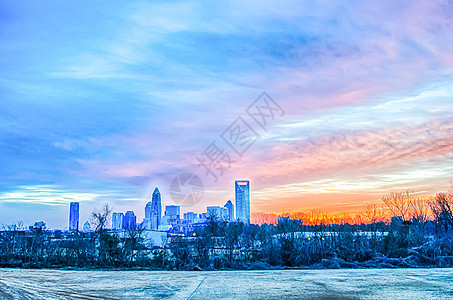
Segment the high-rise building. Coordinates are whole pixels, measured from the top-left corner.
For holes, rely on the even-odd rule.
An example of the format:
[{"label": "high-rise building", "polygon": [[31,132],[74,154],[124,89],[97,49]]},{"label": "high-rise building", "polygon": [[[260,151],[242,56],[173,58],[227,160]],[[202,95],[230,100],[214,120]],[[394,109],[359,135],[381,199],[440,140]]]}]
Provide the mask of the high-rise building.
[{"label": "high-rise building", "polygon": [[151,229],[152,224],[151,223],[151,217],[152,205],[152,201],[151,201],[147,203],[145,207],[145,210],[144,223],[146,219],[146,229]]},{"label": "high-rise building", "polygon": [[[152,201],[151,201],[147,203],[145,207],[145,215],[143,221],[144,227],[147,229],[153,229],[152,226],[151,216],[152,214]],[[157,223],[156,221],[155,223]]]},{"label": "high-rise building", "polygon": [[235,182],[236,217],[237,221],[250,224],[250,188],[249,181],[239,180]]},{"label": "high-rise building", "polygon": [[166,215],[162,216],[161,221],[160,227],[163,228],[161,227],[166,226],[170,225],[170,217],[168,216],[164,216]]},{"label": "high-rise building", "polygon": [[77,202],[71,202],[70,204],[69,223],[69,230],[79,230],[79,203]]},{"label": "high-rise building", "polygon": [[136,226],[136,216],[133,211],[127,211],[124,217],[123,222],[123,229],[134,229]]},{"label": "high-rise building", "polygon": [[194,212],[186,212],[188,213],[184,213],[184,215],[183,219],[189,223],[194,223],[197,218],[197,214]]},{"label": "high-rise building", "polygon": [[142,224],[142,228],[145,229],[151,229],[151,222],[150,218],[145,218],[147,217],[143,218],[143,220],[141,224]]},{"label": "high-rise building", "polygon": [[115,230],[121,230],[123,229],[123,225],[124,215],[123,213],[113,213],[112,216],[112,229]]},{"label": "high-rise building", "polygon": [[202,223],[203,222],[207,220],[208,214],[206,213],[203,213],[199,214],[199,219]]},{"label": "high-rise building", "polygon": [[213,217],[215,217],[217,221],[227,221],[228,219],[228,209],[224,207],[216,206],[211,206],[207,207],[207,212],[208,216]]},{"label": "high-rise building", "polygon": [[234,220],[234,206],[231,201],[232,200],[228,200],[226,204],[225,203],[224,207],[227,208],[228,212],[228,217],[227,221],[229,222],[233,222]]},{"label": "high-rise building", "polygon": [[172,205],[165,207],[165,217],[166,215],[169,219],[170,224],[171,223],[175,222],[180,219],[180,206]]},{"label": "high-rise building", "polygon": [[228,223],[229,219],[228,219],[229,214],[228,209],[225,207],[221,207],[221,220],[223,221],[227,221]]},{"label": "high-rise building", "polygon": [[91,230],[91,223],[90,225],[89,221],[86,221],[83,226],[83,232],[90,232]]},{"label": "high-rise building", "polygon": [[221,221],[219,220],[220,216],[220,206],[208,206],[207,208],[207,212],[208,218],[210,218],[215,217],[217,221]]},{"label": "high-rise building", "polygon": [[161,195],[157,187],[156,187],[153,193],[151,201],[152,202],[148,202],[145,208],[145,218],[149,218],[150,229],[154,230],[158,230],[160,223],[161,225],[162,210],[161,199]]}]

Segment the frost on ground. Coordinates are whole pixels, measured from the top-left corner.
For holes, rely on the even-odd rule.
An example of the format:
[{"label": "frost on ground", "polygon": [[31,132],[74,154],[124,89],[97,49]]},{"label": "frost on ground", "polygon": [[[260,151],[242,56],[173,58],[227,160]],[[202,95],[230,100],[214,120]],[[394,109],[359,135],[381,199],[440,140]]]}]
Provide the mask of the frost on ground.
[{"label": "frost on ground", "polygon": [[286,299],[453,299],[453,269],[379,269],[337,270],[283,270],[261,271],[222,271],[200,272],[170,271],[88,271],[0,269],[0,299],[159,299]]}]

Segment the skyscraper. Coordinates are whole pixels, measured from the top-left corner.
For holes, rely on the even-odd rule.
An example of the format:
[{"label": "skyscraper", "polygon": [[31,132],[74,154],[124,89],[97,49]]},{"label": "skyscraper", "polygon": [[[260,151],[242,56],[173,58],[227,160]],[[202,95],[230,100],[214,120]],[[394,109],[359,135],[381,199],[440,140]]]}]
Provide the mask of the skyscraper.
[{"label": "skyscraper", "polygon": [[237,221],[246,223],[250,224],[250,190],[249,181],[241,180],[235,182],[235,189],[236,211],[236,215]]},{"label": "skyscraper", "polygon": [[123,229],[134,229],[136,226],[136,216],[133,211],[127,211],[124,217],[123,222]]},{"label": "skyscraper", "polygon": [[172,224],[178,220],[180,219],[180,206],[171,205],[165,207],[165,216],[167,216],[169,220],[170,224]]},{"label": "skyscraper", "polygon": [[225,203],[224,207],[227,208],[228,212],[228,217],[227,221],[229,222],[233,222],[234,220],[234,206],[231,201],[232,200],[228,200],[226,204]]},{"label": "skyscraper", "polygon": [[69,224],[69,230],[79,230],[79,203],[77,202],[71,202],[70,205]]},{"label": "skyscraper", "polygon": [[208,205],[207,210],[208,217],[212,217],[216,218],[217,221],[228,221],[228,210],[226,207],[214,206],[209,206]]},{"label": "skyscraper", "polygon": [[197,218],[197,214],[194,212],[186,212],[188,213],[184,213],[184,215],[183,219],[189,223],[194,223]]},{"label": "skyscraper", "polygon": [[161,222],[162,213],[161,215],[162,208],[161,203],[161,195],[157,187],[156,187],[153,193],[151,203],[148,203],[145,208],[145,218],[149,218],[150,226],[152,230],[157,230]]},{"label": "skyscraper", "polygon": [[152,203],[151,201],[147,203],[145,207],[145,213],[143,221],[143,223],[146,229],[152,229],[151,219]]},{"label": "skyscraper", "polygon": [[119,230],[123,229],[123,225],[124,215],[123,213],[113,213],[112,216],[112,229],[115,230]]},{"label": "skyscraper", "polygon": [[91,230],[91,223],[90,225],[89,221],[86,221],[83,226],[83,232],[90,232]]}]

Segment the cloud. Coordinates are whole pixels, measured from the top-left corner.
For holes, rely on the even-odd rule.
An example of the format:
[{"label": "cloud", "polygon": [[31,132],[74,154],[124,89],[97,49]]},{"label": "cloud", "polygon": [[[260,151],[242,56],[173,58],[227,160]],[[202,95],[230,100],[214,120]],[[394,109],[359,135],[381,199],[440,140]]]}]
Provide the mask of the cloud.
[{"label": "cloud", "polygon": [[87,193],[71,192],[60,190],[53,186],[36,185],[34,186],[20,186],[17,190],[6,192],[0,194],[0,202],[6,203],[23,204],[57,205],[67,204],[71,202],[89,202],[94,200],[101,195],[92,193]]}]

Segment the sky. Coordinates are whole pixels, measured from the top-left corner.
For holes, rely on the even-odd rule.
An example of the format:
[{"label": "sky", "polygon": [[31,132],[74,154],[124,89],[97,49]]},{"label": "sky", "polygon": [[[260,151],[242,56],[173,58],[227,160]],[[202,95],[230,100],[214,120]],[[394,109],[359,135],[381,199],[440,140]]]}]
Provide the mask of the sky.
[{"label": "sky", "polygon": [[[117,212],[134,210],[140,222],[155,186],[161,191],[163,205],[182,205],[182,211],[204,212],[209,205],[224,205],[227,200],[234,200],[234,180],[250,180],[252,212],[276,212],[318,209],[332,212],[360,210],[365,202],[378,200],[388,192],[409,190],[425,195],[448,190],[453,177],[453,97],[453,1],[226,1],[221,3],[208,1],[0,1],[0,225],[23,221],[27,226],[43,219],[50,228],[67,228],[70,201],[80,202],[80,220],[83,225],[93,210],[107,203]],[[173,178],[184,173],[195,174],[203,184],[203,195],[193,203],[180,203],[170,195]],[[262,127],[248,112],[262,102],[279,110],[269,110],[266,126]],[[242,140],[250,147],[238,153],[231,146],[234,128],[254,134]],[[223,169],[204,168],[215,153],[221,153]],[[259,98],[264,91],[269,98]]]}]

